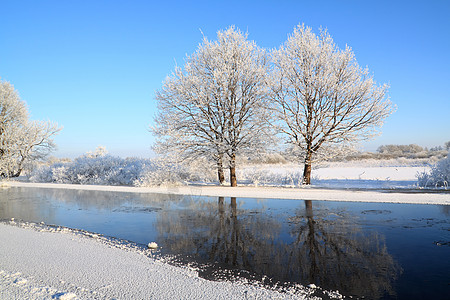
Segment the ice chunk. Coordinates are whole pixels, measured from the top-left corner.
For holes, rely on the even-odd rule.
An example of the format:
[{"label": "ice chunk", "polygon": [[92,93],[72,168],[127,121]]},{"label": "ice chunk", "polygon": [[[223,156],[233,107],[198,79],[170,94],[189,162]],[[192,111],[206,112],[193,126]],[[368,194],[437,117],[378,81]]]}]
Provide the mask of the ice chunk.
[{"label": "ice chunk", "polygon": [[151,242],[148,244],[148,248],[150,249],[154,249],[158,248],[158,246],[156,242]]}]

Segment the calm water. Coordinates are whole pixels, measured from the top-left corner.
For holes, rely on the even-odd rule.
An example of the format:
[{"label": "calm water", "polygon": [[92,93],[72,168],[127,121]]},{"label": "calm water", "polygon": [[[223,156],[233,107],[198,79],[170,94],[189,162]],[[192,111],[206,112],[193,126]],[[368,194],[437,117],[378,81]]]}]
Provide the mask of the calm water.
[{"label": "calm water", "polygon": [[154,241],[161,245],[161,254],[176,254],[182,263],[195,262],[204,266],[199,274],[210,279],[219,279],[232,276],[241,276],[262,281],[266,284],[313,283],[325,289],[339,290],[343,295],[378,299],[450,299],[450,206],[438,205],[413,205],[262,199],[205,197],[105,192],[26,188],[0,189],[0,219],[14,218],[28,221],[59,225],[98,233],[143,244]]}]

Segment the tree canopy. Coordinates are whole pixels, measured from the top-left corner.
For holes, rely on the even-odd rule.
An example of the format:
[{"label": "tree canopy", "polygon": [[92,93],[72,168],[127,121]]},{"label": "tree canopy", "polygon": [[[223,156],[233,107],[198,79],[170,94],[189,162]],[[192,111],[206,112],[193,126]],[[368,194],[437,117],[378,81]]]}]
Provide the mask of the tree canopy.
[{"label": "tree canopy", "polygon": [[236,185],[235,167],[236,163],[236,155],[264,148],[268,139],[270,127],[267,122],[267,88],[265,78],[268,71],[268,62],[266,53],[253,42],[248,40],[246,35],[232,27],[218,32],[216,41],[209,41],[206,37],[193,55],[186,58],[184,69],[176,68],[173,74],[166,79],[162,88],[156,95],[158,103],[158,114],[155,120],[156,125],[152,129],[158,139],[155,149],[160,153],[171,153],[184,159],[191,159],[197,157],[206,157],[217,164],[219,182],[223,182],[223,170],[224,164],[230,168],[230,181],[232,186]]},{"label": "tree canopy", "polygon": [[156,148],[159,153],[172,153],[184,159],[202,156],[207,157],[217,165],[219,181],[223,182],[223,164],[230,166],[230,181],[232,186],[236,185],[235,167],[237,154],[253,153],[268,146],[274,135],[279,134],[287,137],[287,142],[299,150],[304,161],[303,184],[310,184],[311,166],[314,159],[344,151],[359,142],[376,135],[385,118],[393,112],[394,108],[387,96],[388,86],[377,84],[367,69],[359,66],[351,48],[340,49],[326,30],[321,30],[319,35],[314,34],[310,28],[299,24],[283,45],[272,51],[270,57],[244,34],[232,27],[218,33],[217,41],[211,42],[205,38],[195,53],[187,59],[184,69],[176,68],[174,73],[166,79],[161,90],[157,92],[158,112],[153,130],[158,139]]},{"label": "tree canopy", "polygon": [[16,177],[20,175],[26,163],[43,158],[49,154],[55,147],[51,137],[61,130],[56,124],[50,122],[29,120],[28,111],[25,102],[21,100],[17,92],[9,82],[0,80],[0,177]]},{"label": "tree canopy", "polygon": [[393,107],[387,96],[388,85],[377,85],[367,68],[363,69],[358,64],[351,48],[347,46],[344,50],[339,49],[327,31],[322,29],[319,35],[314,34],[310,28],[300,25],[295,28],[293,33],[280,48],[272,52],[272,60],[274,68],[271,85],[274,104],[274,111],[278,120],[276,126],[280,132],[288,136],[288,142],[294,145],[303,151],[305,165],[303,179],[303,184],[310,184],[311,166],[314,156],[332,151],[342,151],[345,147],[369,138],[376,134],[384,119],[393,112]]}]

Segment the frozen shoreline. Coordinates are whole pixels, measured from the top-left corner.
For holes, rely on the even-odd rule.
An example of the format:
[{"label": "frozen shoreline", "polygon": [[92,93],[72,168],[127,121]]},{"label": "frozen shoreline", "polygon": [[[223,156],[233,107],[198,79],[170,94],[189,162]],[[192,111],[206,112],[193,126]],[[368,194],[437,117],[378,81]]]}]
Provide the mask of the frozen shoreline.
[{"label": "frozen shoreline", "polygon": [[[0,222],[0,234],[2,241],[0,248],[0,299],[160,299],[308,299],[314,289],[300,286],[300,290],[279,292],[243,282],[224,282],[209,281],[199,277],[195,270],[185,267],[175,267],[153,257],[148,250],[140,250],[93,235],[87,236],[65,228],[49,228],[11,221],[7,223]],[[335,297],[340,298],[338,294],[334,293]]]},{"label": "frozen shoreline", "polygon": [[84,190],[107,191],[139,193],[151,193],[202,196],[223,197],[258,198],[309,200],[345,201],[358,202],[395,203],[424,204],[450,205],[450,192],[440,193],[424,190],[418,190],[418,192],[410,192],[391,190],[387,191],[367,190],[350,190],[310,188],[309,187],[299,188],[267,187],[253,187],[245,186],[235,187],[219,186],[197,185],[182,186],[148,187],[110,186],[43,183],[33,183],[14,181],[10,181],[5,184],[14,187],[48,188]]}]

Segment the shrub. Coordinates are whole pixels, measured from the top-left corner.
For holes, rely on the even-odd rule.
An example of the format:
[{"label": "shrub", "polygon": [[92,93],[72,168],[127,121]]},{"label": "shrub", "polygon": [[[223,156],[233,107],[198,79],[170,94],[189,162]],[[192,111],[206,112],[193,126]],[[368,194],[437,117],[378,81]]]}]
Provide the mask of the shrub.
[{"label": "shrub", "polygon": [[125,159],[109,155],[99,156],[93,156],[85,155],[75,159],[73,162],[58,162],[48,166],[42,166],[33,171],[30,177],[30,181],[37,182],[52,182],[59,183],[82,184],[117,185],[133,185],[140,177],[143,172],[153,168],[152,162],[147,159],[127,158]]},{"label": "shrub", "polygon": [[56,162],[50,165],[41,166],[35,169],[31,174],[29,179],[33,182],[52,182],[57,183],[80,184],[114,185],[155,186],[166,184],[185,184],[186,182],[199,181],[207,182],[216,180],[213,173],[208,167],[208,164],[201,160],[188,165],[172,164],[162,159],[123,158],[112,156],[107,154],[105,148],[99,148],[93,153],[89,152],[84,155],[77,158],[74,161]]},{"label": "shrub", "polygon": [[437,164],[431,169],[430,173],[424,172],[417,175],[418,181],[419,186],[424,187],[441,187],[448,188],[450,181],[450,152],[447,157],[437,162]]}]

